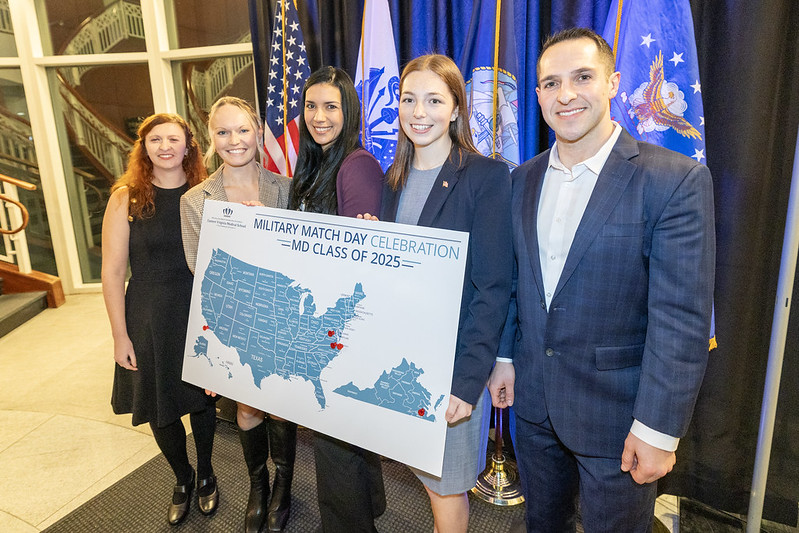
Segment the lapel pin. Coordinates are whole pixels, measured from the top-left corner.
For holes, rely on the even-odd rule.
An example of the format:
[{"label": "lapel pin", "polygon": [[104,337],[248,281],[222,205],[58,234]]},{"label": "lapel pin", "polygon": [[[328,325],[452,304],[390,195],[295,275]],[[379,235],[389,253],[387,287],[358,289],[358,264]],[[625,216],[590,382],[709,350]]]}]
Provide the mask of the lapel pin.
[{"label": "lapel pin", "polygon": [[443,187],[448,188],[448,183],[447,181],[443,181]]}]

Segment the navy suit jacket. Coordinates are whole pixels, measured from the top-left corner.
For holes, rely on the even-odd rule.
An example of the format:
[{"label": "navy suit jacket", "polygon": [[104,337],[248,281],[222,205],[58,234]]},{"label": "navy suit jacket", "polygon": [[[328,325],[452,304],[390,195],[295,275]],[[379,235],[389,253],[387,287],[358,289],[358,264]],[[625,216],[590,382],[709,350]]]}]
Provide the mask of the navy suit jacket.
[{"label": "navy suit jacket", "polygon": [[[469,242],[460,312],[452,389],[452,394],[469,403],[476,404],[485,386],[497,354],[500,335],[506,316],[510,294],[513,263],[510,210],[511,184],[507,165],[470,152],[454,149],[440,171],[420,215],[418,225],[469,232]],[[381,220],[392,222],[396,219],[401,190],[394,191],[386,185],[382,205]]]},{"label": "navy suit jacket", "polygon": [[516,374],[514,408],[519,417],[539,423],[549,417],[560,440],[575,453],[619,458],[634,418],[653,429],[678,438],[685,434],[706,367],[714,281],[715,243],[712,180],[708,169],[692,159],[657,146],[636,141],[623,130],[603,168],[578,227],[548,311],[546,310],[536,226],[539,200],[550,151],[546,151],[513,171],[512,211],[516,270],[512,300],[500,355],[512,355]]}]

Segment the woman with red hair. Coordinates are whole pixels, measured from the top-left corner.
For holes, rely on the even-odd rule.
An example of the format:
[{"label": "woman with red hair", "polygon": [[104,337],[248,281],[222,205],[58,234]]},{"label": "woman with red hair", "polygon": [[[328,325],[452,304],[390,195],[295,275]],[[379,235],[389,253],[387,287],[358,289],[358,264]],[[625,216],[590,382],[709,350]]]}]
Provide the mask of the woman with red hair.
[{"label": "woman with red hair", "polygon": [[[206,177],[198,145],[187,123],[177,114],[156,114],[145,119],[139,128],[126,171],[113,187],[103,221],[102,238],[102,271],[103,293],[114,340],[115,372],[111,406],[116,414],[131,413],[133,426],[148,422],[159,447],[177,478],[168,508],[168,522],[175,526],[185,519],[191,506],[191,495],[196,482],[199,511],[209,516],[218,507],[218,489],[211,462],[216,416],[214,401],[200,389],[181,380],[183,355],[193,279],[184,257],[178,201],[182,194]],[[189,413],[197,454],[197,472],[189,463],[186,448],[186,433],[180,417]],[[128,262],[132,276],[125,290]]]}]

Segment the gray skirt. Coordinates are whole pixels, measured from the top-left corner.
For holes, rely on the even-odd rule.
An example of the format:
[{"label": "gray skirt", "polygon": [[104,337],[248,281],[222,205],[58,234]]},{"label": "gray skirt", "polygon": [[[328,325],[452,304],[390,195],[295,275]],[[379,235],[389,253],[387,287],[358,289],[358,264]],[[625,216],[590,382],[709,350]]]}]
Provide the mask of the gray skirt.
[{"label": "gray skirt", "polygon": [[427,488],[442,496],[464,493],[474,487],[478,475],[484,470],[486,462],[486,449],[489,431],[491,403],[488,392],[485,388],[470,416],[453,424],[448,424],[446,436],[442,473],[442,477],[435,477],[416,469],[411,469]]}]

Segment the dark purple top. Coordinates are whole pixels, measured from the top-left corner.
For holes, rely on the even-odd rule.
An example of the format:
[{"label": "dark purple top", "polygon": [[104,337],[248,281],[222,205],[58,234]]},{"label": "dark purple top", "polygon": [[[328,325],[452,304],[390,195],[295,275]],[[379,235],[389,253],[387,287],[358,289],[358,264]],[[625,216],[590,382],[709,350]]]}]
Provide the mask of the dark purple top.
[{"label": "dark purple top", "polygon": [[383,172],[378,162],[369,152],[362,148],[358,148],[347,156],[344,160],[337,175],[337,195],[338,215],[350,217],[354,217],[359,214],[369,213],[375,215],[379,215],[381,207],[383,182]]}]

